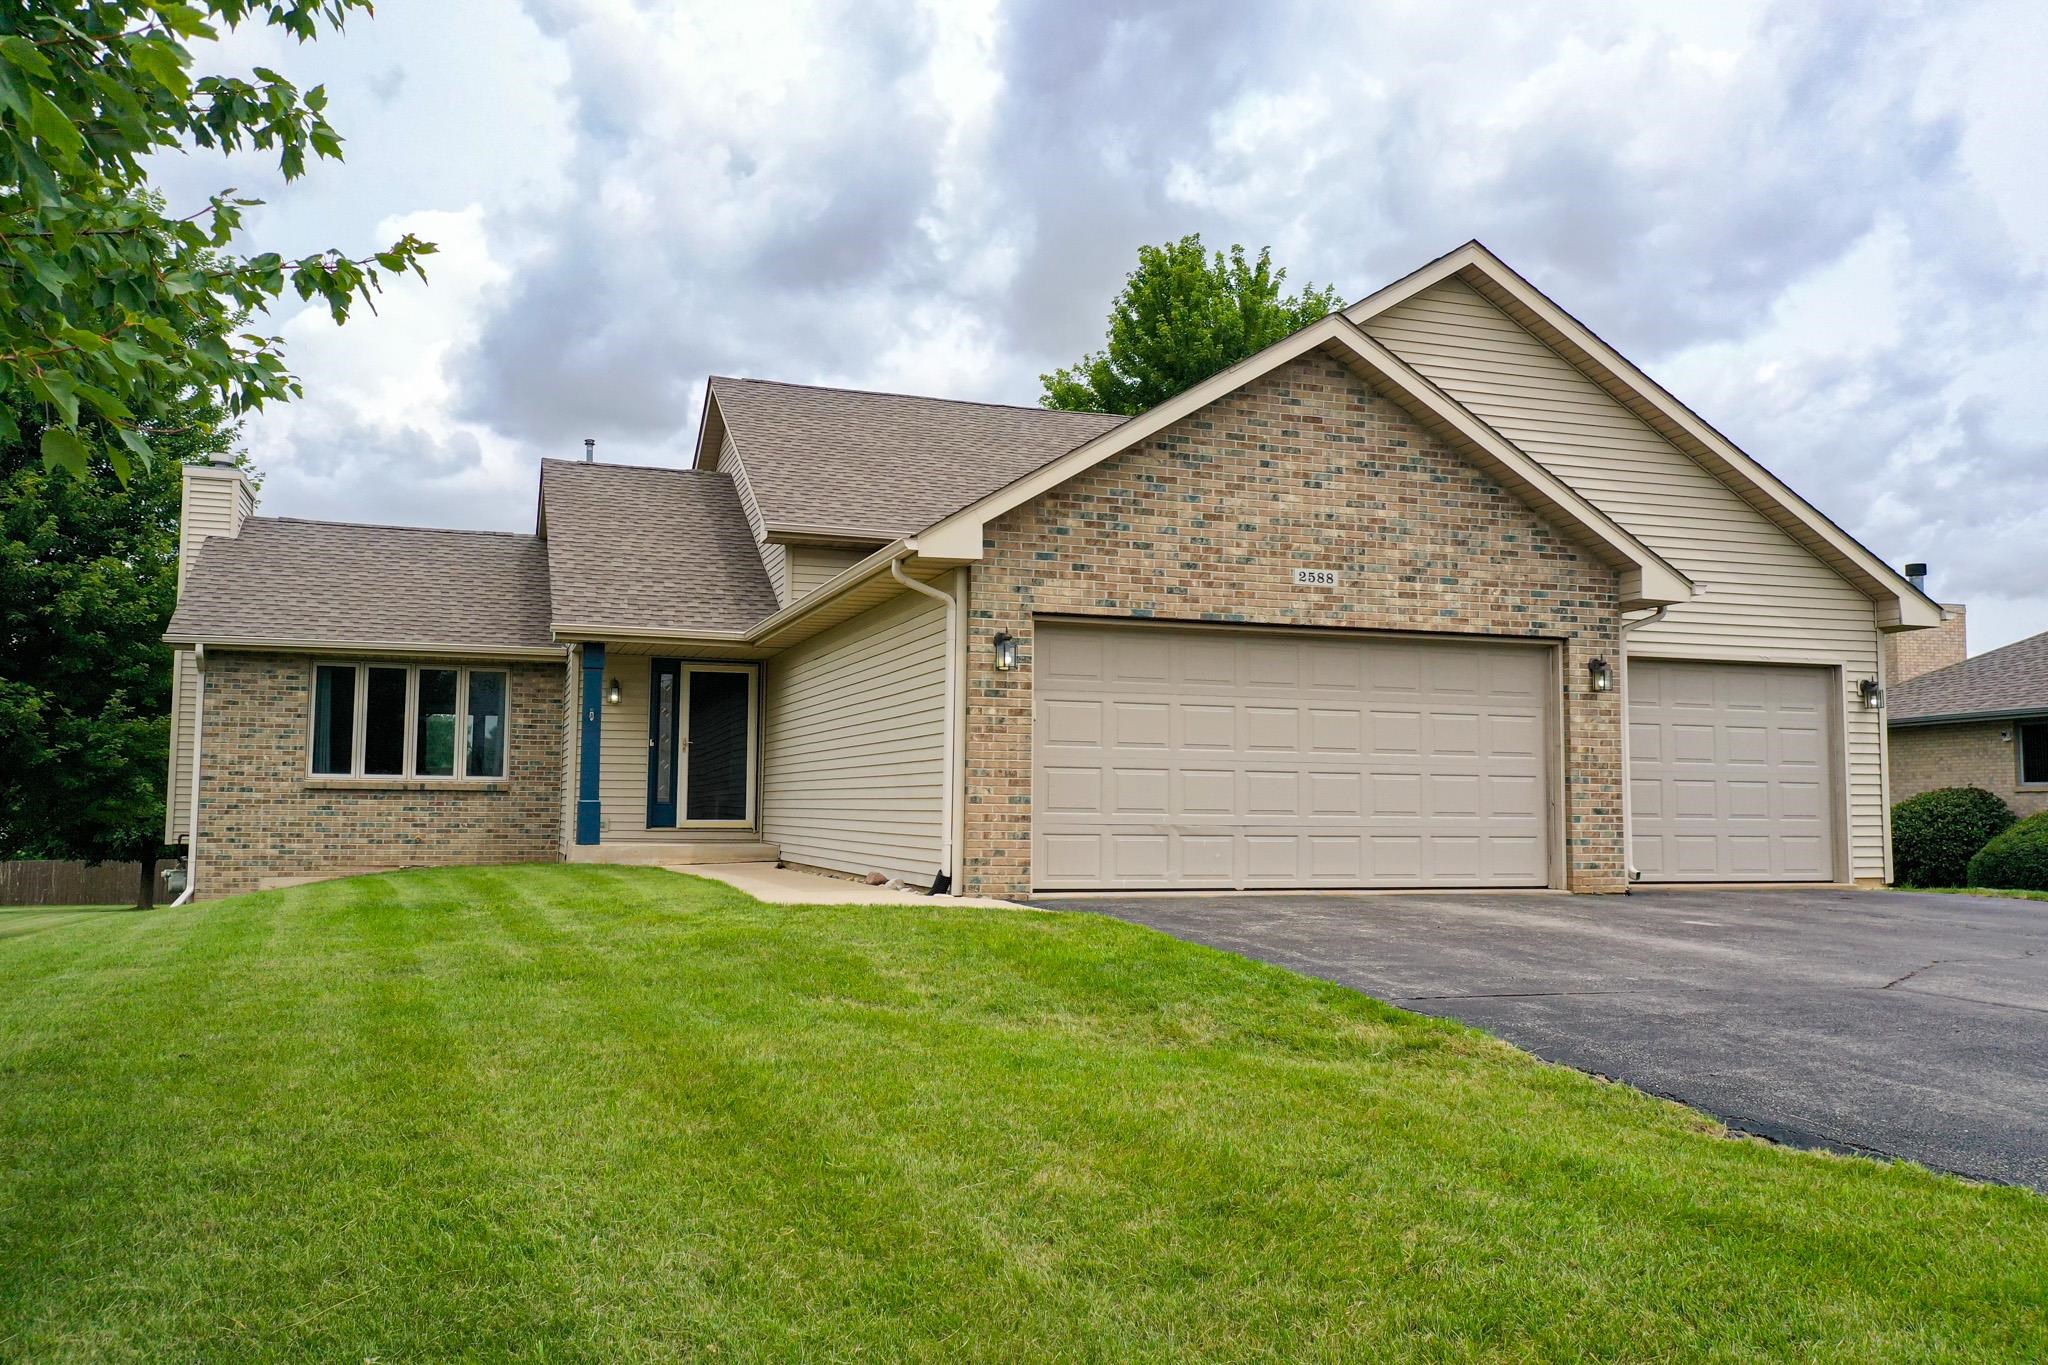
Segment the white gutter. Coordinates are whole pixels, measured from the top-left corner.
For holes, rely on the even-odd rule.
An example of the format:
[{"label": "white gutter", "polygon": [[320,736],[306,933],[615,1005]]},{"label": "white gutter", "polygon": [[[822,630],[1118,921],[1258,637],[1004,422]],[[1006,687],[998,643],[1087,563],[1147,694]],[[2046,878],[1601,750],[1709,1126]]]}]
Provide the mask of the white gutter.
[{"label": "white gutter", "polygon": [[1622,623],[1619,632],[1620,707],[1621,825],[1627,881],[1632,884],[1640,880],[1640,872],[1633,863],[1630,822],[1632,818],[1628,700],[1628,637],[1637,628],[1664,620],[1670,609],[1669,604],[1658,607],[1648,616]]},{"label": "white gutter", "polygon": [[943,604],[946,625],[943,747],[945,779],[942,790],[940,876],[949,894],[960,894],[955,857],[954,823],[958,794],[964,784],[961,772],[958,715],[957,655],[959,651],[958,602],[952,595],[903,574],[901,562],[915,552],[915,541],[910,541],[900,554],[888,562],[889,572],[898,584]]},{"label": "white gutter", "polygon": [[194,643],[195,673],[198,688],[195,700],[195,718],[190,778],[185,887],[171,904],[171,908],[182,906],[190,900],[196,888],[196,882],[201,763],[203,752],[203,730],[206,689],[205,649],[204,643]]}]

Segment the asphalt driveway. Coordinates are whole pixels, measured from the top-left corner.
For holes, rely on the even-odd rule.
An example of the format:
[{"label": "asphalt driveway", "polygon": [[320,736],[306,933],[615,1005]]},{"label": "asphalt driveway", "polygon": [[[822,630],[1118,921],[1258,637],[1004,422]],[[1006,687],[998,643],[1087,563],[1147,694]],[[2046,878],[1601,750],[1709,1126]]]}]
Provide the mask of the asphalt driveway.
[{"label": "asphalt driveway", "polygon": [[1898,1156],[1969,1176],[2048,1189],[2048,902],[1873,892],[1778,891],[1640,892],[1624,897],[1498,894],[1399,896],[1044,897],[1037,904],[1103,913],[1351,986],[1408,1009],[1463,1019],[1544,1057],[1707,1109],[1735,1127],[1788,1143]]}]

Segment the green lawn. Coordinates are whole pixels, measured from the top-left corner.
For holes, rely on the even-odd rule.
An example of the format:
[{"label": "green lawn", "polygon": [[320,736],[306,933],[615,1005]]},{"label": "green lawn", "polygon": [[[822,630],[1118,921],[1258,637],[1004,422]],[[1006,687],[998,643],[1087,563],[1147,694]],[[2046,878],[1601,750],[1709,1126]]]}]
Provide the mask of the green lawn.
[{"label": "green lawn", "polygon": [[2040,901],[2048,901],[2048,892],[2031,890],[1963,887],[1900,887],[1896,889],[1935,894],[2020,899]]},{"label": "green lawn", "polygon": [[1467,1029],[1105,918],[963,908],[779,908],[661,870],[557,866],[375,877],[143,914],[93,916],[0,942],[0,1357],[26,1360],[845,1359],[2037,1359],[2048,1353],[2048,1199],[1873,1162],[1794,1152],[1729,1138],[1699,1114],[1533,1060]]},{"label": "green lawn", "polygon": [[115,914],[136,913],[131,906],[0,906],[0,939],[35,933],[65,925]]}]

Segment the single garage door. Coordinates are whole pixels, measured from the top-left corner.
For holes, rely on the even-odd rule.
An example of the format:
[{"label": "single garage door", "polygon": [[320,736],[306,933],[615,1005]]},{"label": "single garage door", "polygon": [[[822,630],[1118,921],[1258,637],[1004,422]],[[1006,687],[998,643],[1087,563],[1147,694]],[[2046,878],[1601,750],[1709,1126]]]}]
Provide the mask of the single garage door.
[{"label": "single garage door", "polygon": [[1631,660],[1627,679],[1630,731],[1632,861],[1644,881],[1760,881],[1833,880],[1834,871],[1830,729],[1833,672],[1820,668]]},{"label": "single garage door", "polygon": [[1539,886],[1548,884],[1551,652],[1528,644],[1040,622],[1035,661],[1034,883],[1044,889]]}]

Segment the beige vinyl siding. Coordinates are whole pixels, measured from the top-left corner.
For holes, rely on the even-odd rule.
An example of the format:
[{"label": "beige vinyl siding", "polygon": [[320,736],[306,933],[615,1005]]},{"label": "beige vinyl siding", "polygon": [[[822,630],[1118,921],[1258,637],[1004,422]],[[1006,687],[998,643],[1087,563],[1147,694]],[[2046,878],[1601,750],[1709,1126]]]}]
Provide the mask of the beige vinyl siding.
[{"label": "beige vinyl siding", "polygon": [[1841,702],[1848,773],[1851,867],[1858,878],[1885,875],[1881,716],[1853,705],[1856,680],[1877,675],[1879,642],[1874,605],[1864,595],[1462,281],[1440,282],[1365,322],[1365,329],[1693,579],[1703,596],[1674,607],[1666,621],[1639,629],[1630,640],[1631,657],[1826,664],[1843,667]]},{"label": "beige vinyl siding", "polygon": [[763,563],[779,605],[786,606],[793,600],[790,577],[789,554],[785,546],[765,541],[765,522],[751,488],[742,459],[732,438],[727,434],[721,446],[718,468],[732,477],[742,508],[761,553]]},{"label": "beige vinyl siding", "polygon": [[190,833],[190,782],[198,683],[195,655],[191,649],[175,650],[172,687],[171,736],[166,796],[165,843],[176,843]]},{"label": "beige vinyl siding", "polygon": [[[254,496],[245,478],[223,471],[195,468],[182,472],[180,538],[177,581],[180,593],[188,564],[205,538],[235,534],[254,509]],[[165,842],[175,843],[190,833],[190,787],[195,733],[194,724],[199,688],[195,654],[189,649],[175,650],[171,727],[167,769]]]},{"label": "beige vinyl siding", "polygon": [[[600,709],[599,788],[602,816],[601,841],[624,842],[647,838],[647,766],[649,730],[649,705],[652,659],[646,656],[617,655],[607,661],[606,685],[616,679],[622,696],[618,704],[604,703]],[[673,837],[669,831],[662,831],[662,837]]]},{"label": "beige vinyl siding", "polygon": [[806,595],[867,556],[867,551],[816,546],[786,546],[786,557],[790,597],[793,601]]},{"label": "beige vinyl siding", "polygon": [[565,666],[563,701],[563,759],[561,849],[565,859],[575,840],[576,809],[580,775],[579,727],[582,656],[580,650],[573,650]]},{"label": "beige vinyl siding", "polygon": [[181,491],[179,585],[181,591],[186,566],[199,544],[209,536],[238,534],[241,522],[254,511],[254,498],[246,480],[237,475],[206,469],[192,469],[185,474]]},{"label": "beige vinyl siding", "polygon": [[859,874],[877,871],[916,883],[929,883],[940,868],[944,779],[945,617],[940,604],[907,592],[772,659],[767,667],[763,819],[763,838],[778,844],[787,861]]}]

